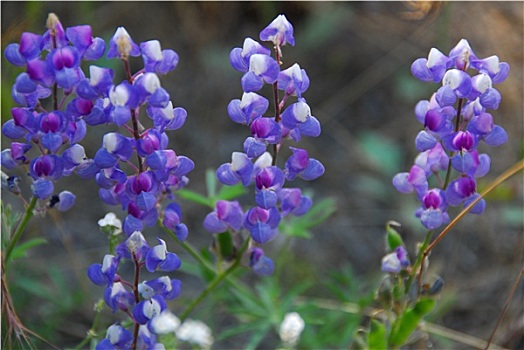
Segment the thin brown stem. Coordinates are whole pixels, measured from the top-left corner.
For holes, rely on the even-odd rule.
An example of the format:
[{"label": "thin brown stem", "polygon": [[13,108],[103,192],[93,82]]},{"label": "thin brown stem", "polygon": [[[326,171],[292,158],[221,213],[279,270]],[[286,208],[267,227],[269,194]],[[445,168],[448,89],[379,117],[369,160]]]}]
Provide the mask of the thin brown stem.
[{"label": "thin brown stem", "polygon": [[[449,232],[478,202],[490,192],[503,182],[520,171],[524,169],[524,158],[513,165],[497,178],[474,200],[467,206],[446,226],[432,243],[424,250],[423,255],[421,267],[423,265],[426,258],[431,251]],[[422,279],[422,269],[419,274],[419,278]]]},{"label": "thin brown stem", "polygon": [[524,266],[523,266],[515,281],[502,310],[499,316],[496,324],[490,337],[487,342],[485,349],[486,350],[488,349],[492,342],[496,332],[499,327],[502,320],[506,312],[510,302],[513,298],[513,296],[521,280],[524,275]]},{"label": "thin brown stem", "polygon": [[[136,305],[137,304],[139,303],[139,294],[138,287],[140,275],[140,268],[141,266],[135,254],[133,252],[133,259],[135,267],[135,275],[133,287],[133,292]],[[137,342],[138,338],[139,326],[138,322],[134,321],[134,328],[133,337],[132,350],[136,350]]]},{"label": "thin brown stem", "polygon": [[[278,83],[276,80],[273,84],[273,94],[275,110],[275,121],[276,123],[280,122],[281,118],[280,112],[281,110],[280,102],[279,100]],[[274,167],[277,163],[277,158],[279,149],[278,147],[278,143],[273,145],[273,155],[272,164]],[[277,46],[275,46],[275,57],[276,61],[279,66],[281,65],[280,58],[280,48]]]}]

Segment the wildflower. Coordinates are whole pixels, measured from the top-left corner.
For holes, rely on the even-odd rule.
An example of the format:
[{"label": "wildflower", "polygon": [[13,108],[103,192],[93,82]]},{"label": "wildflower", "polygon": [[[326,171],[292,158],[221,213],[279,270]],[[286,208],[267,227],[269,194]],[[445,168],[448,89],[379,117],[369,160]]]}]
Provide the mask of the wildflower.
[{"label": "wildflower", "polygon": [[96,350],[111,349],[125,349],[130,348],[133,340],[133,337],[131,333],[121,326],[116,324],[112,324],[107,330],[105,338],[96,345]]},{"label": "wildflower", "polygon": [[386,255],[382,260],[382,268],[381,268],[383,272],[395,273],[399,273],[401,270],[405,269],[410,265],[409,260],[407,256],[407,252],[403,246],[399,246],[391,253]]},{"label": "wildflower", "polygon": [[181,322],[175,315],[167,310],[165,310],[153,318],[149,323],[149,327],[153,333],[158,334],[163,334],[172,333],[176,331],[179,327]]},{"label": "wildflower", "polygon": [[301,316],[296,312],[290,312],[285,315],[280,325],[279,332],[280,337],[283,342],[292,346],[296,345],[305,327],[305,323]]},{"label": "wildflower", "polygon": [[238,231],[242,228],[244,219],[244,213],[238,201],[230,201],[220,200],[216,202],[215,210],[207,215],[203,223],[206,230],[212,233],[221,233],[229,230]]},{"label": "wildflower", "polygon": [[177,255],[173,253],[167,251],[167,247],[165,241],[159,238],[157,238],[160,244],[151,248],[148,253],[145,260],[147,270],[151,272],[157,271],[172,271],[177,269],[180,267],[181,263]]},{"label": "wildflower", "polygon": [[272,41],[277,48],[284,45],[289,44],[294,47],[295,41],[293,34],[293,27],[284,15],[279,15],[265,28],[260,32],[260,40],[265,41]]},{"label": "wildflower", "polygon": [[108,212],[102,219],[98,220],[98,224],[102,230],[110,230],[112,235],[117,235],[122,232],[122,223],[113,212]]},{"label": "wildflower", "polygon": [[196,345],[204,349],[210,349],[214,341],[211,330],[206,324],[201,321],[189,319],[186,319],[176,330],[176,336],[179,340],[191,343]]},{"label": "wildflower", "polygon": [[281,219],[281,216],[277,209],[273,207],[268,209],[266,209],[259,207],[252,208],[246,213],[244,225],[249,231],[253,240],[259,244],[263,244],[272,239],[278,234],[278,225]]},{"label": "wildflower", "polygon": [[272,260],[264,254],[264,251],[260,248],[254,247],[251,252],[250,257],[250,266],[253,270],[253,272],[259,275],[266,276],[271,275],[274,270],[274,264]]},{"label": "wildflower", "polygon": [[140,48],[134,42],[131,38],[127,31],[123,27],[119,27],[113,36],[110,40],[108,53],[107,54],[107,58],[118,58],[126,60],[130,56],[140,56]]}]

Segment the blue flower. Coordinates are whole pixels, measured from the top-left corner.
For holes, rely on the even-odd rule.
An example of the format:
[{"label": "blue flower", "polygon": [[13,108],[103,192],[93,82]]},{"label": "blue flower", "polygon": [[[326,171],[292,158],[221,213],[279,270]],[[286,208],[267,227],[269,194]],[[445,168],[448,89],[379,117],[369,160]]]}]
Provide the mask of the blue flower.
[{"label": "blue flower", "polygon": [[248,186],[252,179],[253,168],[253,164],[246,154],[239,152],[232,152],[232,162],[230,163],[223,164],[217,169],[216,174],[217,177],[220,182],[226,185],[233,185],[241,181],[244,186]]},{"label": "blue flower", "polygon": [[102,264],[92,264],[88,269],[87,274],[89,278],[94,284],[99,285],[107,285],[108,287],[113,283],[116,273],[119,264],[120,258],[110,254],[105,254]]},{"label": "blue flower", "polygon": [[114,350],[116,349],[121,350],[130,349],[133,339],[132,333],[121,326],[116,324],[113,324],[108,328],[106,333],[106,337],[102,340],[96,345],[96,350]]},{"label": "blue flower", "polygon": [[384,272],[393,273],[398,273],[402,270],[406,269],[410,264],[409,260],[407,256],[407,252],[403,246],[398,246],[393,252],[383,257],[381,270]]},{"label": "blue flower", "polygon": [[250,256],[250,266],[257,275],[267,276],[272,274],[274,270],[274,264],[272,260],[264,254],[264,251],[260,248],[256,247],[252,249]]},{"label": "blue flower", "polygon": [[206,216],[203,224],[206,230],[212,233],[221,233],[229,230],[238,231],[242,228],[244,219],[244,213],[238,201],[234,201],[218,200],[214,211]]},{"label": "blue flower", "polygon": [[150,272],[159,271],[164,271],[168,272],[173,271],[177,269],[181,266],[181,261],[175,253],[168,252],[166,244],[164,240],[157,238],[160,244],[151,248],[148,253],[145,260],[147,270]]},{"label": "blue flower", "polygon": [[274,238],[278,233],[278,228],[281,218],[280,214],[276,208],[265,209],[260,207],[254,207],[247,212],[245,218],[244,226],[248,229],[253,240],[259,244],[263,244]]},{"label": "blue flower", "polygon": [[275,46],[279,47],[284,45],[289,44],[294,47],[295,41],[293,34],[293,27],[284,15],[281,14],[276,17],[269,25],[260,32],[260,40],[265,41],[269,41],[273,42]]}]

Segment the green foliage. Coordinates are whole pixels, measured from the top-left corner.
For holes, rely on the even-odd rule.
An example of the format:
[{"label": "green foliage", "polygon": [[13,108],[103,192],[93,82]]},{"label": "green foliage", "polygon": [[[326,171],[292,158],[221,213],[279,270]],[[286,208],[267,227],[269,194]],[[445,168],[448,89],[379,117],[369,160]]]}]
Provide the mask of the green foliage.
[{"label": "green foliage", "polygon": [[379,321],[375,320],[371,320],[370,326],[370,330],[368,334],[368,338],[367,343],[370,349],[387,349],[387,337],[385,324]]},{"label": "green foliage", "polygon": [[21,220],[22,216],[19,212],[14,212],[10,204],[5,205],[1,201],[1,231],[2,239],[1,241],[2,249],[4,252],[11,237],[12,232],[15,230],[17,223]]},{"label": "green foliage", "polygon": [[404,246],[404,243],[402,238],[400,235],[392,226],[399,226],[401,225],[395,222],[389,221],[386,226],[386,240],[387,246],[391,252],[392,251],[399,246]]},{"label": "green foliage", "polygon": [[433,309],[435,305],[435,299],[423,298],[416,303],[414,307],[408,309],[398,318],[397,318],[392,327],[392,331],[389,338],[389,346],[396,347],[405,344],[409,337],[416,328],[423,317]]},{"label": "green foliage", "polygon": [[288,237],[307,238],[311,238],[312,236],[310,229],[322,223],[336,211],[336,202],[334,198],[325,198],[313,204],[313,205],[307,213],[301,216],[287,216],[282,222],[279,228],[280,233]]},{"label": "green foliage", "polygon": [[206,172],[206,177],[207,197],[196,192],[186,189],[181,189],[176,193],[182,198],[190,201],[210,208],[214,208],[217,201],[220,200],[233,200],[245,194],[247,190],[242,184],[232,185],[234,186],[219,185],[216,178],[214,171],[209,168]]},{"label": "green foliage", "polygon": [[385,136],[372,131],[367,131],[359,136],[359,144],[364,156],[376,170],[385,175],[390,176],[398,172],[398,164],[401,164],[402,157],[402,153],[399,147],[395,142],[391,141]]},{"label": "green foliage", "polygon": [[35,238],[20,244],[14,248],[10,257],[11,260],[13,260],[24,257],[27,257],[27,251],[32,248],[43,244],[47,244],[46,240],[42,238]]}]

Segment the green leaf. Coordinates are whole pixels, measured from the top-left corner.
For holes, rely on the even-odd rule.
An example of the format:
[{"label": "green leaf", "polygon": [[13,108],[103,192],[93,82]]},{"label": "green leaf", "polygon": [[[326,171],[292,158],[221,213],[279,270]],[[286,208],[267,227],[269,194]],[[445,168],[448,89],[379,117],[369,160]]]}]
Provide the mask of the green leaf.
[{"label": "green leaf", "polygon": [[217,184],[217,181],[215,173],[212,169],[207,169],[205,176],[206,186],[209,199],[215,197]]},{"label": "green leaf", "polygon": [[233,241],[231,233],[228,230],[227,232],[221,233],[216,235],[217,240],[219,245],[220,253],[221,257],[227,260],[232,260],[234,257],[234,250]]},{"label": "green leaf", "polygon": [[262,323],[257,329],[248,342],[245,347],[246,350],[256,349],[259,344],[271,328],[271,324],[268,322],[264,323]]},{"label": "green leaf", "polygon": [[398,169],[398,164],[401,164],[401,151],[399,146],[384,135],[373,131],[368,131],[359,136],[359,142],[363,155],[369,162],[373,166],[384,175],[389,176],[394,174]]},{"label": "green leaf", "polygon": [[34,247],[47,243],[46,239],[40,238],[34,238],[15,247],[12,252],[11,255],[10,260],[14,260],[18,258],[26,257],[26,254],[28,250]]},{"label": "green leaf", "polygon": [[389,345],[393,347],[397,347],[403,345],[418,325],[421,319],[435,307],[435,300],[433,299],[426,298],[418,301],[416,305],[412,308],[407,310],[394,322],[390,336]]},{"label": "green leaf", "polygon": [[325,198],[320,201],[315,203],[307,213],[301,216],[287,216],[280,226],[280,230],[284,235],[292,237],[311,238],[312,235],[309,229],[322,223],[336,211],[336,201],[332,198]]},{"label": "green leaf", "polygon": [[385,327],[384,323],[378,321],[373,319],[370,325],[370,330],[368,334],[368,345],[370,349],[387,349],[386,327]]},{"label": "green leaf", "polygon": [[390,251],[392,251],[399,246],[404,246],[404,243],[401,236],[392,226],[399,226],[401,225],[393,221],[389,221],[386,225],[386,235],[387,247],[388,245]]},{"label": "green leaf", "polygon": [[235,199],[239,197],[247,192],[246,188],[241,184],[236,184],[238,185],[230,186],[222,186],[217,196],[216,197],[217,200],[230,200]]},{"label": "green leaf", "polygon": [[185,189],[181,189],[176,193],[183,199],[185,199],[190,201],[196,203],[212,208],[214,208],[215,204],[213,199],[212,198],[208,198],[196,192],[189,190]]},{"label": "green leaf", "polygon": [[260,320],[256,321],[247,323],[242,323],[236,326],[231,327],[223,331],[221,331],[217,338],[217,340],[223,340],[236,335],[252,331],[260,328],[268,322],[264,320]]}]

